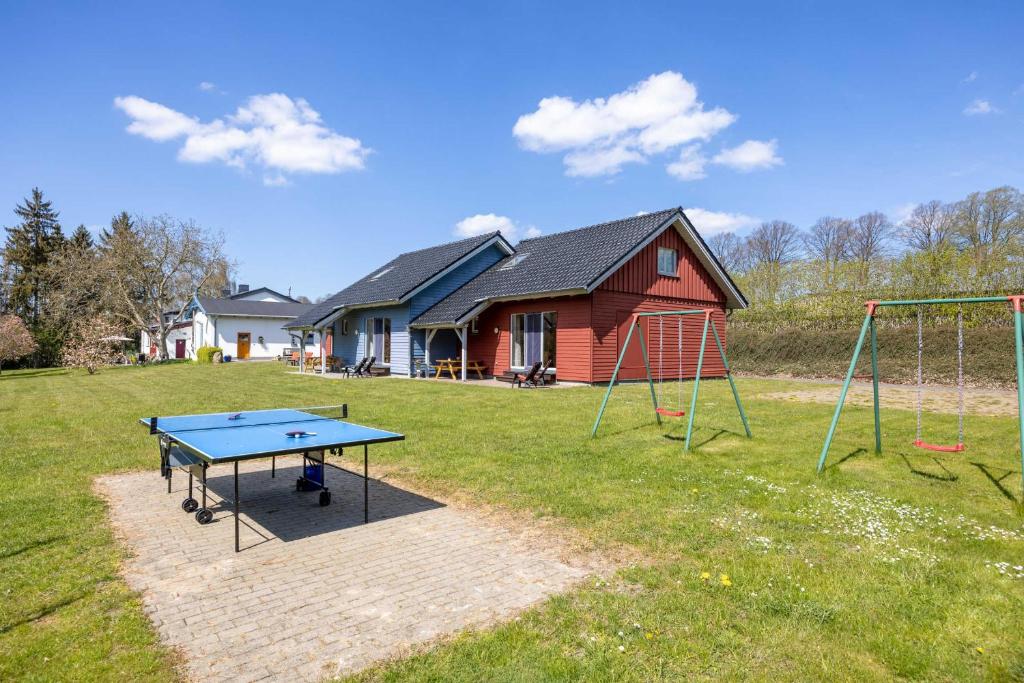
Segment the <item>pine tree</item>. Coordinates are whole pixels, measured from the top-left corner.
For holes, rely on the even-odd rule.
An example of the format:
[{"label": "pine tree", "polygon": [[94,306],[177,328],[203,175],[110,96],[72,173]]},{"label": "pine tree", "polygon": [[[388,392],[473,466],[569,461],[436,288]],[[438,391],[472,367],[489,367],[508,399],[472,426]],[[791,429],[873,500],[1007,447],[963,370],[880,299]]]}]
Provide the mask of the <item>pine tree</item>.
[{"label": "pine tree", "polygon": [[7,236],[3,258],[3,269],[7,278],[7,308],[30,322],[31,327],[36,328],[43,313],[48,286],[47,265],[52,255],[63,247],[64,238],[59,221],[59,213],[54,210],[50,201],[44,199],[43,194],[38,188],[33,188],[31,196],[15,208],[15,213],[22,221],[20,225],[6,228]]},{"label": "pine tree", "polygon": [[110,249],[112,245],[123,239],[136,239],[136,232],[134,222],[127,212],[123,211],[111,218],[111,225],[110,229],[102,229],[100,235],[100,249],[105,251]]},{"label": "pine tree", "polygon": [[79,254],[84,254],[89,252],[94,248],[95,244],[91,234],[85,226],[80,224],[72,235],[68,242],[68,248]]}]

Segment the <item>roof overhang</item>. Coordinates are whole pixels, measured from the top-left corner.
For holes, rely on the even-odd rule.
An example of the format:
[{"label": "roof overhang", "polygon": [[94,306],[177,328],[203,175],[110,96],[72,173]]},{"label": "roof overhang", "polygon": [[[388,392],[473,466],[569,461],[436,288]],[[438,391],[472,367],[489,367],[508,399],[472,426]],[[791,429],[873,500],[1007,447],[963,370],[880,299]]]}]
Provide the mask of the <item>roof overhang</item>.
[{"label": "roof overhang", "polygon": [[726,296],[726,308],[731,309],[745,309],[749,305],[746,299],[696,230],[683,211],[677,211],[658,228],[589,284],[586,289],[587,293],[592,292],[606,280],[668,229],[674,227],[699,260],[702,265],[712,276],[714,280]]},{"label": "roof overhang", "polygon": [[532,293],[515,294],[491,297],[477,301],[473,308],[459,317],[453,322],[447,322],[418,324],[414,322],[408,326],[412,328],[427,329],[449,328],[460,327],[467,324],[493,304],[510,301],[528,300],[581,295],[589,293],[585,288],[574,288],[562,290],[531,292]]},{"label": "roof overhang", "polygon": [[286,326],[285,329],[303,329],[307,330],[318,329],[325,327],[350,312],[356,310],[381,307],[397,306],[402,302],[398,300],[386,300],[388,301],[371,302],[359,304],[344,305],[336,307],[327,315],[310,324],[298,326]]}]

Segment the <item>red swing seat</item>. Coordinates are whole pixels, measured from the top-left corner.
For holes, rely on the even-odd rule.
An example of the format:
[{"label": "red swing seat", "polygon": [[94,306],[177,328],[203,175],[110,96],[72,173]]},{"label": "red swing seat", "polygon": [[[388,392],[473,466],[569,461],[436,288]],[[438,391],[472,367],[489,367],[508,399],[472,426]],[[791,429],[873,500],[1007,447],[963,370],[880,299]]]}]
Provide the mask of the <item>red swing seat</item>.
[{"label": "red swing seat", "polygon": [[962,443],[958,443],[954,445],[942,445],[930,444],[919,439],[913,442],[913,446],[927,450],[939,452],[963,452],[966,446]]},{"label": "red swing seat", "polygon": [[680,417],[685,416],[685,410],[673,410],[661,407],[656,408],[656,413],[664,416],[675,417]]}]

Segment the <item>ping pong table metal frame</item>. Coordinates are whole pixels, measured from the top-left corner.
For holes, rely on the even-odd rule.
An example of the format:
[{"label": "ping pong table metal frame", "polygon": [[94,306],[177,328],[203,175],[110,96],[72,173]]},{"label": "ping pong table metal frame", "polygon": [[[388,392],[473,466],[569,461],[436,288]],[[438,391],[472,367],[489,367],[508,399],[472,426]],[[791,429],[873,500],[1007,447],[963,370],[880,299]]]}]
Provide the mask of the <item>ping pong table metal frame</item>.
[{"label": "ping pong table metal frame", "polygon": [[[319,446],[315,449],[302,448],[286,449],[234,458],[217,458],[216,464],[225,464],[229,462],[233,465],[233,512],[235,552],[240,552],[240,532],[239,525],[240,501],[238,481],[238,465],[240,461],[270,457],[272,462],[271,477],[276,479],[276,456],[301,454],[303,458],[303,475],[297,481],[298,490],[308,490],[305,486],[313,486],[321,491],[321,507],[330,503],[330,494],[326,482],[326,468],[328,467],[363,478],[364,508],[364,524],[369,522],[368,497],[368,448],[371,443],[382,443],[403,440],[404,436],[400,436],[357,442]],[[187,512],[195,512],[197,522],[205,524],[212,520],[212,514],[207,507],[207,469],[216,462],[210,456],[174,438],[172,434],[160,432],[158,417],[152,417],[142,421],[149,427],[150,434],[159,436],[161,476],[167,480],[167,493],[171,494],[173,470],[177,468],[188,473],[188,497],[182,503]],[[345,448],[357,447],[363,446],[363,470],[362,474],[327,461],[327,453],[342,455]],[[188,501],[197,502],[193,499],[195,468],[200,468],[199,480],[202,502],[200,507],[188,509],[184,506]],[[322,466],[320,483],[305,477],[305,466],[309,461]],[[348,404],[304,409],[311,410],[341,408],[341,420],[348,417]],[[313,451],[321,451],[321,457],[310,456]],[[188,453],[186,460],[180,458],[180,453]],[[179,454],[171,454],[176,447]],[[323,495],[327,494],[326,503]]]}]

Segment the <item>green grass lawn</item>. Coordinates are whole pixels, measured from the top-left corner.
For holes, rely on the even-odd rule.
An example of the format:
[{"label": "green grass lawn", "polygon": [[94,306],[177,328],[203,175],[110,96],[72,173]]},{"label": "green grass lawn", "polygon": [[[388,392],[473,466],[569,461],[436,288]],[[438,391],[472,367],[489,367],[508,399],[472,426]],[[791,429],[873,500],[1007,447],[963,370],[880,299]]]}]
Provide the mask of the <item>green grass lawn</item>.
[{"label": "green grass lawn", "polygon": [[[914,413],[887,409],[883,414],[886,455],[874,456],[870,408],[847,408],[825,476],[816,476],[813,469],[832,407],[758,399],[759,395],[793,387],[784,381],[739,380],[755,439],[745,439],[725,382],[707,382],[702,392],[693,454],[682,453],[683,420],[656,428],[641,386],[617,388],[598,439],[587,438],[602,392],[592,388],[532,391],[397,380],[328,381],[293,375],[272,363],[111,369],[94,376],[62,371],[4,372],[0,382],[0,680],[174,679],[175,655],[160,646],[134,595],[117,575],[124,555],[107,523],[105,508],[90,487],[96,474],[156,467],[156,446],[135,420],[144,415],[349,402],[353,421],[404,432],[408,441],[376,448],[373,460],[428,494],[452,496],[555,522],[596,548],[630,547],[638,560],[617,573],[550,600],[506,625],[457,637],[417,656],[365,672],[358,678],[392,680],[677,680],[682,678],[1024,680],[1024,569],[1024,521],[1016,506],[1021,481],[1015,418],[968,417],[966,454],[926,454],[906,446],[913,439]],[[955,432],[955,416],[928,416],[928,433],[938,440]]]}]

